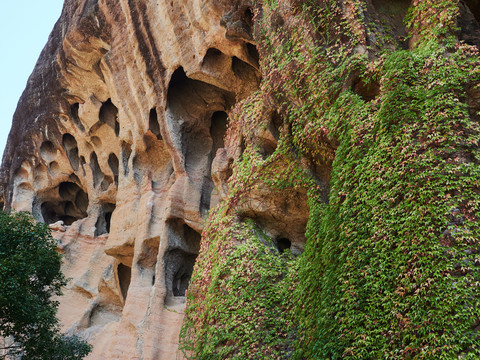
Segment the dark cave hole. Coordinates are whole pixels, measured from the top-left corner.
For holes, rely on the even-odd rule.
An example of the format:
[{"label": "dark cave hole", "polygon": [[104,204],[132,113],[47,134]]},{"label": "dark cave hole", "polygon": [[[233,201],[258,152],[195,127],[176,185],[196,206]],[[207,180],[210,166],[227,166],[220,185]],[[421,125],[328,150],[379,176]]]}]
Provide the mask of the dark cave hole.
[{"label": "dark cave hole", "polygon": [[258,50],[256,46],[250,43],[247,43],[246,45],[248,54],[250,59],[254,63],[257,68],[259,68],[259,54]]},{"label": "dark cave hole", "polygon": [[102,204],[100,212],[95,225],[95,232],[94,236],[97,237],[101,235],[110,233],[110,229],[111,221],[112,214],[115,209],[115,204],[109,203],[105,203],[103,204]]},{"label": "dark cave hole", "polygon": [[256,78],[256,71],[252,66],[235,56],[233,56],[232,61],[232,70],[235,75],[236,76],[241,79],[245,81],[251,81],[251,79]]},{"label": "dark cave hole", "polygon": [[176,274],[174,280],[173,285],[173,289],[172,289],[174,296],[185,296],[186,290],[188,289],[188,285],[193,271],[193,267],[191,272],[183,272],[183,271]]},{"label": "dark cave hole", "polygon": [[165,257],[165,278],[168,294],[175,296],[185,296],[185,292],[188,286],[193,270],[194,265],[200,248],[201,235],[196,231],[179,219],[170,219],[167,223],[169,231],[168,234],[168,242],[169,250]]},{"label": "dark cave hole", "polygon": [[124,301],[126,300],[130,283],[131,279],[131,267],[125,265],[121,263],[119,263],[117,267],[118,280],[119,282],[120,288]]},{"label": "dark cave hole", "polygon": [[278,250],[281,253],[279,254],[283,254],[287,249],[291,249],[291,242],[289,239],[285,238],[281,238],[276,241]]},{"label": "dark cave hole", "polygon": [[167,289],[170,294],[174,296],[185,296],[186,291],[188,288],[189,282],[193,272],[193,269],[197,256],[196,254],[189,254],[180,249],[176,249],[169,252],[166,257],[166,267]]},{"label": "dark cave hole", "polygon": [[86,174],[84,166],[86,163],[85,157],[84,156],[80,156],[80,165],[82,169],[83,176],[87,175]]},{"label": "dark cave hole", "polygon": [[85,129],[82,123],[79,118],[79,103],[75,103],[70,106],[70,118],[77,128],[83,132],[85,131]]},{"label": "dark cave hole", "polygon": [[215,156],[217,150],[224,147],[224,139],[227,129],[227,122],[228,116],[226,112],[222,111],[217,111],[212,115],[211,122],[210,132],[212,139],[212,148],[211,157],[212,161]]},{"label": "dark cave hole", "polygon": [[219,50],[215,48],[209,48],[206,53],[202,61],[202,66],[204,66],[210,64],[213,66],[218,63],[225,54],[224,54]]},{"label": "dark cave hole", "polygon": [[132,152],[132,149],[131,144],[124,142],[122,142],[121,149],[122,149],[121,153],[122,157],[122,161],[124,173],[124,176],[127,176],[129,173],[129,167],[128,163]]},{"label": "dark cave hole", "polygon": [[59,194],[61,198],[65,200],[69,200],[74,199],[78,191],[79,187],[75,184],[71,182],[61,182],[59,186]]},{"label": "dark cave hole", "polygon": [[66,153],[68,159],[73,170],[78,171],[79,169],[79,161],[80,163],[78,148],[76,139],[70,134],[69,133],[65,133],[62,137],[62,145]]},{"label": "dark cave hole", "polygon": [[253,26],[253,22],[254,14],[251,8],[249,7],[245,9],[244,14],[244,19],[248,26],[251,27]]},{"label": "dark cave hole", "polygon": [[97,156],[95,152],[92,152],[90,156],[90,161],[89,165],[92,172],[94,187],[97,188],[102,182],[104,178],[104,174],[101,169],[98,160]]},{"label": "dark cave hole", "polygon": [[112,152],[109,156],[108,160],[108,164],[114,176],[114,180],[116,185],[118,186],[119,166],[119,161],[117,156],[113,153]]},{"label": "dark cave hole", "polygon": [[167,98],[171,92],[171,88],[177,87],[181,88],[185,86],[188,82],[190,79],[187,77],[183,67],[178,67],[174,72],[171,77],[170,82],[168,87]]},{"label": "dark cave hole", "polygon": [[63,221],[65,225],[70,225],[77,220],[87,217],[87,211],[89,204],[88,195],[77,184],[70,182],[63,182],[58,186],[58,191],[60,200],[48,201],[43,202],[41,206],[41,213],[45,223],[51,224],[61,220]]},{"label": "dark cave hole", "polygon": [[[181,66],[172,75],[167,94],[167,115],[182,127],[180,151],[184,154],[184,162],[185,170],[190,174],[203,174],[199,176],[195,175],[201,191],[200,211],[204,214],[209,210],[213,185],[211,178],[211,165],[217,149],[223,146],[223,138],[225,134],[227,114],[225,110],[229,109],[234,102],[234,95],[213,85],[200,81],[188,78]],[[210,65],[216,63],[212,58],[220,56],[226,56],[216,49],[212,48],[207,51],[204,61]],[[254,71],[253,67],[243,62],[245,67]],[[230,65],[230,60],[228,56],[226,64]]]},{"label": "dark cave hole", "polygon": [[459,15],[457,19],[457,34],[459,39],[470,45],[474,45],[480,48],[480,0],[466,0],[461,2],[460,1],[459,11]]},{"label": "dark cave hole", "polygon": [[465,2],[468,7],[474,16],[476,21],[480,24],[480,0],[465,0]]},{"label": "dark cave hole", "polygon": [[156,136],[158,140],[162,140],[162,136],[161,136],[157,113],[156,108],[152,108],[150,111],[149,116],[149,130]]},{"label": "dark cave hole", "polygon": [[353,92],[359,95],[365,102],[369,102],[377,98],[380,92],[380,86],[378,82],[371,82],[367,83],[358,78],[353,82],[352,87]]},{"label": "dark cave hole", "polygon": [[103,103],[100,109],[99,116],[99,120],[103,123],[114,129],[116,136],[120,135],[119,134],[118,110],[118,109],[112,102],[110,98],[107,101]]},{"label": "dark cave hole", "polygon": [[175,218],[167,220],[168,234],[168,246],[170,250],[177,249],[181,249],[188,253],[194,254],[198,254],[200,248],[201,234],[196,231],[189,226],[181,219]]},{"label": "dark cave hole", "polygon": [[106,228],[107,233],[111,232],[110,231],[110,227],[111,223],[112,212],[109,212],[105,214]]}]

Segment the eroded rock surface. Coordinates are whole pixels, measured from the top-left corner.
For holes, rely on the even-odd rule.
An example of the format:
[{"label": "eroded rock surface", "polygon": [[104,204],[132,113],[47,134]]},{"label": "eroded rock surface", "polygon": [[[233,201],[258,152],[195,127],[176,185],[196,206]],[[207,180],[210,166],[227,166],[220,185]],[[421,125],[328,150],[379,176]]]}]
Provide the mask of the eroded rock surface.
[{"label": "eroded rock surface", "polygon": [[65,330],[79,334],[94,344],[89,359],[181,359],[178,342],[190,357],[203,359],[376,358],[478,358],[480,354],[478,298],[480,294],[478,205],[479,113],[480,106],[479,7],[477,0],[321,0],[315,1],[187,0],[66,0],[64,10],[39,60],[19,104],[1,167],[0,206],[31,212],[38,221],[48,222],[65,256],[64,272],[72,280],[60,301],[59,316]]},{"label": "eroded rock surface", "polygon": [[86,337],[94,346],[90,359],[174,359],[177,355],[178,335],[183,317],[185,294],[200,246],[200,237],[208,210],[218,202],[223,190],[216,190],[212,178],[212,166],[216,153],[224,147],[224,137],[227,127],[227,114],[234,104],[257,88],[260,80],[258,57],[252,37],[252,21],[249,1],[110,1],[66,0],[62,13],[36,66],[18,106],[4,156],[1,177],[3,191],[0,202],[8,208],[32,212],[36,219],[49,224],[65,255],[64,273],[73,279],[60,300],[59,316],[65,329]]}]

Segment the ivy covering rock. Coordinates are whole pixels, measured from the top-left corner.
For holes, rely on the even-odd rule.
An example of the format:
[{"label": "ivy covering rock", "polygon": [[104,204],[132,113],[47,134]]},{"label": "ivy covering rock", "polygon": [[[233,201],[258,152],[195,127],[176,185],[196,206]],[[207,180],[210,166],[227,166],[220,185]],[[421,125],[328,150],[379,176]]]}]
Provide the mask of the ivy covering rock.
[{"label": "ivy covering rock", "polygon": [[[272,0],[254,2],[255,38],[258,45],[263,79],[259,91],[237,105],[230,117],[230,142],[243,141],[242,152],[234,159],[229,198],[211,213],[188,294],[188,306],[182,336],[185,355],[198,359],[476,359],[480,356],[479,321],[480,271],[478,210],[480,198],[479,133],[480,60],[477,45],[462,41],[461,16],[466,3],[455,1],[397,1],[390,7],[380,1],[303,1]],[[243,210],[252,193],[266,187],[280,194],[293,191],[306,192],[309,212],[304,253],[298,256],[278,251],[271,231],[262,232],[265,223]],[[282,118],[277,148],[265,157],[258,129],[267,129],[274,111]],[[399,36],[402,25],[406,36]]]}]

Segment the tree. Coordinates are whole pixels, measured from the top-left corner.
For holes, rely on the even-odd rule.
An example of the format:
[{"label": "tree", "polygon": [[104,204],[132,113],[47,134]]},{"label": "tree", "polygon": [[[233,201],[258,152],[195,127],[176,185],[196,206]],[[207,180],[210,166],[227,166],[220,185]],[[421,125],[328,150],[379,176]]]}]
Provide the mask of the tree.
[{"label": "tree", "polygon": [[61,265],[61,256],[56,250],[56,244],[46,224],[36,223],[28,213],[8,213],[0,211],[0,337],[4,339],[4,345],[0,345],[0,359],[5,359],[12,355],[21,355],[29,360],[44,359],[82,359],[91,349],[90,345],[75,336],[66,336],[60,333],[58,320],[56,316],[58,304],[52,297],[61,295],[61,288],[66,285],[67,281],[60,269]]}]

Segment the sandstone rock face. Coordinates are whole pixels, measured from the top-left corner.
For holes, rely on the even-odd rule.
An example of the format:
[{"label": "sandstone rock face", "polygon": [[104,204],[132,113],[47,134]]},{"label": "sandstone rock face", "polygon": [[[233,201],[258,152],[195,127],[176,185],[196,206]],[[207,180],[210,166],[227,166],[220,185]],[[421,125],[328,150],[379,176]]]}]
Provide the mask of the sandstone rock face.
[{"label": "sandstone rock face", "polygon": [[72,280],[60,302],[59,315],[65,330],[80,334],[94,345],[90,359],[218,359],[262,359],[479,358],[480,234],[479,210],[480,14],[477,0],[274,0],[264,1],[242,0],[68,0],[19,103],[1,168],[0,206],[32,212],[36,219],[49,224],[65,257],[64,271]]},{"label": "sandstone rock face", "polygon": [[118,1],[66,0],[63,11],[42,53],[19,104],[4,156],[1,176],[2,188],[1,205],[20,211],[31,211],[36,219],[49,224],[65,255],[64,273],[72,279],[60,302],[59,315],[64,329],[85,336],[94,347],[88,359],[177,359],[178,336],[182,322],[186,291],[200,245],[201,234],[208,211],[227,190],[221,184],[215,188],[212,166],[228,170],[228,156],[224,147],[224,136],[227,129],[227,114],[234,104],[257,88],[260,80],[258,57],[252,37],[252,22],[248,1],[178,1],[122,0]]}]

